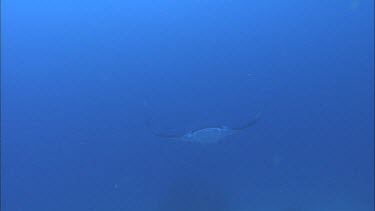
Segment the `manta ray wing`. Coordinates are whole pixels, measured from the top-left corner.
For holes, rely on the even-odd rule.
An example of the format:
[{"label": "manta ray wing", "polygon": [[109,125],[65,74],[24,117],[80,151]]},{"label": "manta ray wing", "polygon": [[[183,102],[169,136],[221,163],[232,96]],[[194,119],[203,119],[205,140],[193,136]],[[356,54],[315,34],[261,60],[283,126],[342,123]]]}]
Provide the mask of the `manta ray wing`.
[{"label": "manta ray wing", "polygon": [[230,129],[237,130],[242,130],[250,127],[254,125],[259,120],[261,116],[261,112],[258,112],[255,116],[254,118],[240,126],[232,128]]}]

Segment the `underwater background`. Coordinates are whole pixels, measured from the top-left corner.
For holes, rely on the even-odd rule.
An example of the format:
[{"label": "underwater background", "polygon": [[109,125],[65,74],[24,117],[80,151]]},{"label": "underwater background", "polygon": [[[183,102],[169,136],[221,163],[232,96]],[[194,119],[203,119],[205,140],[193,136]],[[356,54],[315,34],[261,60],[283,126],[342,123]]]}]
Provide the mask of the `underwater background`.
[{"label": "underwater background", "polygon": [[[2,0],[1,81],[1,207],[3,211],[203,211],[374,211],[374,2],[370,0],[287,1],[265,0],[246,1],[202,0],[177,1],[125,0],[92,1],[54,0]],[[253,118],[257,112],[263,112],[260,120],[250,128],[212,144],[189,143],[155,136],[152,131],[183,134],[195,129],[224,125],[230,127],[239,125]]]}]

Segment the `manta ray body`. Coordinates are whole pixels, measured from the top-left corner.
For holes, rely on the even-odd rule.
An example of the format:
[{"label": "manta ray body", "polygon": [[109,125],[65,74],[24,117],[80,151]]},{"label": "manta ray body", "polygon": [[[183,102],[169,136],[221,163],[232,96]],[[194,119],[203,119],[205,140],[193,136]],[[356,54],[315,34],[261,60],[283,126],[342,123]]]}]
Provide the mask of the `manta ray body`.
[{"label": "manta ray body", "polygon": [[256,114],[255,118],[254,118],[248,122],[238,127],[235,127],[231,128],[226,126],[214,127],[204,128],[193,131],[191,131],[183,135],[168,134],[154,133],[156,136],[164,138],[173,139],[189,142],[205,144],[216,143],[221,140],[240,131],[250,127],[253,126],[259,119],[261,114],[260,112]]}]

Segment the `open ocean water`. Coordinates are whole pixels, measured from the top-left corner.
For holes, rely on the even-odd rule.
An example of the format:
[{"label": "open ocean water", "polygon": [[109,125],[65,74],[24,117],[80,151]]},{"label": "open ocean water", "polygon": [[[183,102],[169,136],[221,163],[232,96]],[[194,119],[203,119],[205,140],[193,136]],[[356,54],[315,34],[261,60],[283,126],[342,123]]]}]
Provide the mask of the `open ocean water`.
[{"label": "open ocean water", "polygon": [[[374,0],[285,1],[271,0],[226,1],[200,0],[178,1],[124,0],[92,1],[54,0],[1,0],[1,19],[1,207],[3,211],[374,211]],[[232,130],[244,124],[247,128]]]}]

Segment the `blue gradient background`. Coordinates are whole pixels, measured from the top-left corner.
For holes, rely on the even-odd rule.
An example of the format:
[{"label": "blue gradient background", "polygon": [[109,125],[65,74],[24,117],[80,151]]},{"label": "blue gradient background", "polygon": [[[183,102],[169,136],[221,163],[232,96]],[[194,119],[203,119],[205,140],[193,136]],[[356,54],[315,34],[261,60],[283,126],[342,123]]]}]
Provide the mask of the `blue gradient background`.
[{"label": "blue gradient background", "polygon": [[[374,210],[374,17],[374,2],[369,0],[315,1],[259,1],[218,1],[206,0],[176,1],[166,0],[110,1],[2,0],[2,82],[2,129],[1,207],[3,211],[85,210],[94,211],[265,211],[369,211]],[[151,135],[150,126],[159,131],[182,133],[197,128],[221,124],[232,126],[245,122],[259,111],[263,112],[262,120],[254,126],[217,144],[203,145],[165,140]]]}]

